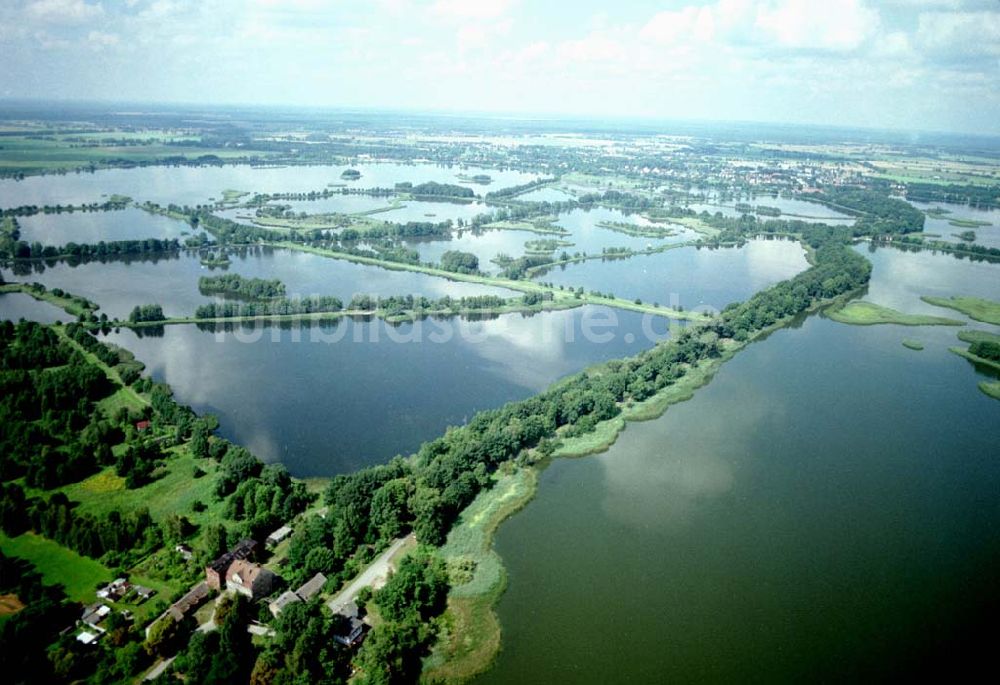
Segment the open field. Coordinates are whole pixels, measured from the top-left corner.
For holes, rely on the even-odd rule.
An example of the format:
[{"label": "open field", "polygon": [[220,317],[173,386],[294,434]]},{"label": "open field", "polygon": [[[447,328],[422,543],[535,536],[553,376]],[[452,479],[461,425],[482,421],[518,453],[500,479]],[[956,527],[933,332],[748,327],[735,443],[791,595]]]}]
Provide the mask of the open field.
[{"label": "open field", "polygon": [[[196,459],[186,448],[179,447],[169,450],[165,466],[158,471],[159,477],[141,488],[126,489],[124,479],[115,475],[113,467],[106,469],[82,481],[65,486],[61,489],[71,500],[80,502],[80,511],[102,514],[115,510],[128,511],[143,507],[148,508],[154,520],[161,521],[170,514],[178,514],[186,516],[197,524],[218,520],[221,513],[221,503],[215,502],[213,491],[215,482],[214,475],[218,468],[217,462],[209,459]],[[208,506],[204,512],[194,512],[194,502],[200,502]],[[195,478],[196,470],[205,473]]]},{"label": "open field", "polygon": [[[181,157],[190,160],[209,155],[228,160],[248,159],[248,151],[222,148],[206,148],[178,145],[168,145],[163,142],[158,142],[147,145],[99,146],[73,147],[65,141],[22,137],[4,138],[3,148],[0,152],[0,173],[18,173],[31,174],[91,167],[98,168],[120,163],[149,163],[164,159]],[[121,137],[118,132],[102,134],[110,138]],[[265,153],[252,153],[253,156],[267,157]]]},{"label": "open field", "polygon": [[904,183],[932,183],[944,185],[953,183],[979,185],[992,185],[997,183],[1000,176],[994,161],[994,165],[980,165],[957,161],[934,159],[901,158],[892,160],[873,160],[872,164],[876,169],[873,177]]},{"label": "open field", "polygon": [[966,315],[975,320],[1000,326],[1000,302],[993,301],[975,297],[955,296],[949,298],[922,296],[922,301],[935,306],[954,309]]},{"label": "open field", "polygon": [[46,584],[59,584],[63,586],[68,597],[72,600],[82,602],[93,601],[95,588],[113,579],[112,572],[96,561],[80,555],[52,541],[29,532],[12,538],[0,532],[0,547],[5,555],[18,557],[34,564],[42,576]]},{"label": "open field", "polygon": [[891,324],[911,326],[934,325],[945,325],[962,326],[963,322],[954,319],[925,315],[903,313],[874,303],[862,301],[856,301],[848,304],[839,310],[828,312],[827,316],[837,322],[854,325],[866,325]]}]

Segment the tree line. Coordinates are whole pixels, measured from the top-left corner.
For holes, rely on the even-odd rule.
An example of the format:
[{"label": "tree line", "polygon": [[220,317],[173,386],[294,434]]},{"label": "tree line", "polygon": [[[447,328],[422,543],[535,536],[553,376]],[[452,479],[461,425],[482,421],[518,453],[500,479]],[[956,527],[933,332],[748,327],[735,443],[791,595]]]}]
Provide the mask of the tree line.
[{"label": "tree line", "polygon": [[260,300],[277,298],[285,296],[286,286],[278,279],[271,280],[256,278],[246,278],[236,274],[223,274],[216,276],[206,276],[200,277],[198,283],[199,291],[204,295],[220,294],[225,296],[250,300]]},{"label": "tree line", "polygon": [[8,244],[6,253],[0,253],[0,257],[4,257],[17,260],[40,259],[72,259],[81,260],[136,256],[178,252],[182,248],[178,239],[150,239],[132,240],[102,241],[92,244],[79,244],[72,241],[61,246],[43,245],[37,241],[30,243],[18,239],[11,248]]}]

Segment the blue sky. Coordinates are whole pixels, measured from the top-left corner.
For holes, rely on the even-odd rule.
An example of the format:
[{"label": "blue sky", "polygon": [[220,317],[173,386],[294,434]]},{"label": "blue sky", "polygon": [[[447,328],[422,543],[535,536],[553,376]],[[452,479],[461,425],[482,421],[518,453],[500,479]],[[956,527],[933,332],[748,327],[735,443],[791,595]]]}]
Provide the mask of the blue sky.
[{"label": "blue sky", "polygon": [[791,122],[1000,134],[1000,0],[679,0],[671,2],[573,0],[85,0],[4,0],[0,5],[0,97],[296,105],[695,119]]}]

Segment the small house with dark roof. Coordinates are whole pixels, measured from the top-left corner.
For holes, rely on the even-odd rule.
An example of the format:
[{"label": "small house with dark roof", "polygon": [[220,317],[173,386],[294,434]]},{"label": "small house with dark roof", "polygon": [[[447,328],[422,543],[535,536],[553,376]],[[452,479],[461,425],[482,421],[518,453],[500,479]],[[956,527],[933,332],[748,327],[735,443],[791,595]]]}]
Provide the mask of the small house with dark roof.
[{"label": "small house with dark roof", "polygon": [[181,622],[187,614],[202,603],[210,594],[209,586],[205,581],[198,584],[171,606],[167,611],[176,621]]},{"label": "small house with dark roof", "polygon": [[269,604],[269,609],[274,616],[278,617],[285,608],[290,605],[302,601],[298,594],[290,590],[283,593],[275,600]]},{"label": "small house with dark roof", "polygon": [[284,525],[279,528],[270,534],[265,541],[265,545],[269,547],[273,547],[277,545],[291,534],[293,530],[290,526]]},{"label": "small house with dark roof", "polygon": [[298,588],[295,592],[303,601],[307,601],[319,593],[327,582],[326,576],[318,572],[315,576]]},{"label": "small house with dark roof", "polygon": [[351,602],[342,607],[337,613],[338,625],[333,636],[335,641],[347,647],[353,648],[362,642],[369,626],[360,618],[357,603]]},{"label": "small house with dark roof", "polygon": [[92,626],[96,626],[108,616],[112,612],[109,606],[99,602],[88,606],[84,610],[81,616],[80,622]]}]

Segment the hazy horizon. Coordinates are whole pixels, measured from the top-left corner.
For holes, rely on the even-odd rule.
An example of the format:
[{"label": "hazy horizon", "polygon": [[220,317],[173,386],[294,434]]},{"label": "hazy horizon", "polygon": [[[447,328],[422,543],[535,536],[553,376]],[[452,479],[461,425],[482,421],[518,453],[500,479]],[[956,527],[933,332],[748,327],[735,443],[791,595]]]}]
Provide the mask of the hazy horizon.
[{"label": "hazy horizon", "polygon": [[995,135],[1000,132],[1000,4],[995,0],[831,0],[822,4],[805,0],[625,1],[610,9],[595,0],[581,0],[568,10],[529,0],[377,0],[363,5],[304,0],[122,0],[24,0],[0,7],[0,49],[8,66],[0,76],[0,100],[52,100],[67,102],[395,111],[482,116],[759,123]]}]

